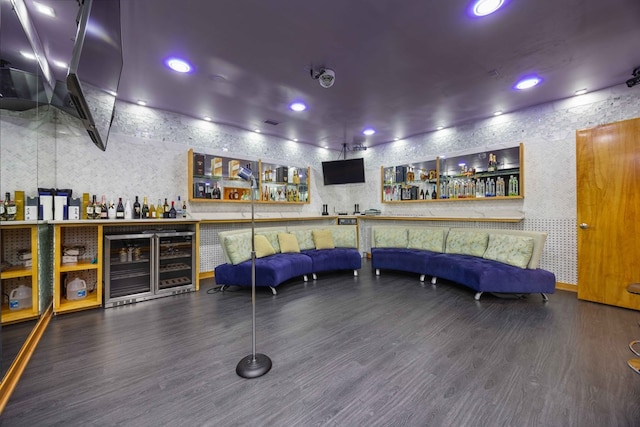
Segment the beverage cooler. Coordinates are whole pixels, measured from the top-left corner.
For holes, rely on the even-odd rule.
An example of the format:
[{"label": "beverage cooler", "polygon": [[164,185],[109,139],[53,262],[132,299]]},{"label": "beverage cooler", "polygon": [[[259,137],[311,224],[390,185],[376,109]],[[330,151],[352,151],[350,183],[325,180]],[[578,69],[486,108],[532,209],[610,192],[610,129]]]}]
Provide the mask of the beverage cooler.
[{"label": "beverage cooler", "polygon": [[149,233],[105,235],[104,307],[112,307],[180,293],[195,291],[195,258],[194,231],[177,232],[167,231]]}]

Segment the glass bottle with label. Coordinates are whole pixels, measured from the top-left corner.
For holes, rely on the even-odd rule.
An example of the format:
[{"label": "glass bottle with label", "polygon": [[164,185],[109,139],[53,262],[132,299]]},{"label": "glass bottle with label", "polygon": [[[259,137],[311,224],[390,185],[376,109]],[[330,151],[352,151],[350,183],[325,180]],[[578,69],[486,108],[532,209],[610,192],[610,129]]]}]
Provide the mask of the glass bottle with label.
[{"label": "glass bottle with label", "polygon": [[171,205],[169,212],[169,218],[175,219],[177,215],[177,212],[174,205],[174,200],[173,202],[172,200]]},{"label": "glass bottle with label", "polygon": [[149,218],[149,208],[148,203],[147,196],[144,196],[143,198],[143,202],[141,210],[141,217],[142,219],[146,219]]},{"label": "glass bottle with label", "polygon": [[122,198],[120,196],[116,209],[116,219],[124,219],[125,215],[125,211],[124,206],[122,202]]},{"label": "glass bottle with label", "polygon": [[169,218],[169,215],[170,207],[168,203],[167,199],[166,197],[164,202],[163,209],[163,218]]},{"label": "glass bottle with label", "polygon": [[101,219],[107,219],[108,217],[108,208],[105,195],[102,195],[101,203],[100,218]]},{"label": "glass bottle with label", "polygon": [[95,198],[95,194],[94,196],[94,201],[89,200],[86,206],[86,219],[90,220],[93,219],[94,219],[95,205],[94,207]]},{"label": "glass bottle with label", "polygon": [[4,212],[5,220],[10,221],[16,220],[15,219],[17,210],[16,207],[15,201],[11,200],[11,195],[8,191],[5,195],[4,208]]},{"label": "glass bottle with label", "polygon": [[138,196],[136,194],[135,199],[133,206],[133,218],[136,219],[140,219],[141,217],[141,206],[139,202]]},{"label": "glass bottle with label", "polygon": [[97,195],[93,195],[93,207],[94,211],[93,215],[93,219],[100,219],[102,211],[102,205],[97,200]]},{"label": "glass bottle with label", "polygon": [[177,199],[177,204],[175,209],[176,211],[176,217],[178,218],[182,218],[182,211],[183,207],[180,196],[178,196]]},{"label": "glass bottle with label", "polygon": [[156,207],[156,219],[162,219],[164,216],[164,209],[160,198],[158,201]]}]

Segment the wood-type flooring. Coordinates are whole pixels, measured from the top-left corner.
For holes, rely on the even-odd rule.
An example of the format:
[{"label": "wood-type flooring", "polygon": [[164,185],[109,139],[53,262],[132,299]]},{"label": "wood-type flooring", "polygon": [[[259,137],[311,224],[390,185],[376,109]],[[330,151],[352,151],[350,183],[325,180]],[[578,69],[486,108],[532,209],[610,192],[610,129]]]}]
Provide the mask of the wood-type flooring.
[{"label": "wood-type flooring", "polygon": [[246,380],[235,375],[236,364],[251,351],[251,289],[232,288],[224,293],[211,291],[216,284],[204,280],[200,291],[131,305],[54,316],[0,419],[2,426],[588,426],[640,426],[640,376],[627,367],[626,361],[634,355],[626,347],[631,340],[640,338],[640,312],[576,300],[575,293],[557,291],[546,304],[538,294],[519,299],[486,294],[476,303],[473,291],[455,284],[420,284],[417,275],[385,271],[379,278],[374,275],[366,261],[358,278],[346,272],[320,274],[317,281],[292,281],[280,286],[275,297],[266,289],[257,289],[257,350],[273,359],[273,369],[263,377]]}]

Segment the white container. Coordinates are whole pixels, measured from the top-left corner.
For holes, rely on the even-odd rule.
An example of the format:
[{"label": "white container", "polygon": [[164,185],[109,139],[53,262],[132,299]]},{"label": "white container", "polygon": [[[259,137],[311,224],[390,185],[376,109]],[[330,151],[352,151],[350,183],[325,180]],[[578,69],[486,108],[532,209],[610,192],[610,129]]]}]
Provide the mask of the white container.
[{"label": "white container", "polygon": [[66,300],[79,300],[84,299],[87,295],[87,286],[85,281],[77,277],[72,280],[66,285]]},{"label": "white container", "polygon": [[19,310],[32,307],[32,291],[30,287],[24,285],[20,285],[20,286],[14,289],[10,293],[10,297],[9,306],[10,310]]}]

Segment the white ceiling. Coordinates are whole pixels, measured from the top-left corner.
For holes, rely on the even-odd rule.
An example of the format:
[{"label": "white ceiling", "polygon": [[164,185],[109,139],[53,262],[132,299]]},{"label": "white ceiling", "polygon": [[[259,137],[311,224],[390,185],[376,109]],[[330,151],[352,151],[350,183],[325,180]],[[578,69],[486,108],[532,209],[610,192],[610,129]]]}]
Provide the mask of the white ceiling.
[{"label": "white ceiling", "polygon": [[[624,83],[640,63],[640,0],[510,0],[499,12],[484,18],[471,18],[467,12],[471,0],[325,0],[318,2],[296,0],[138,0],[121,2],[123,52],[124,66],[117,97],[130,102],[145,100],[148,106],[200,118],[206,115],[219,122],[311,144],[338,149],[359,139],[365,126],[378,130],[362,142],[370,146],[485,117],[497,110],[508,112],[570,96],[578,89],[596,90]],[[50,59],[69,60],[75,32],[76,0],[39,0],[57,10],[55,19],[33,14],[34,22]],[[190,75],[179,74],[165,68],[162,61],[172,54],[189,60],[196,69]],[[327,90],[310,77],[310,69],[324,66],[336,71],[335,85]],[[533,72],[544,79],[538,87],[523,92],[512,89],[518,79]],[[287,107],[293,100],[303,100],[309,108],[298,114]],[[57,78],[64,81],[64,70],[58,70]],[[277,121],[277,125],[264,124],[265,120]],[[30,10],[34,1],[26,0]],[[640,86],[628,89],[640,91]]]}]

